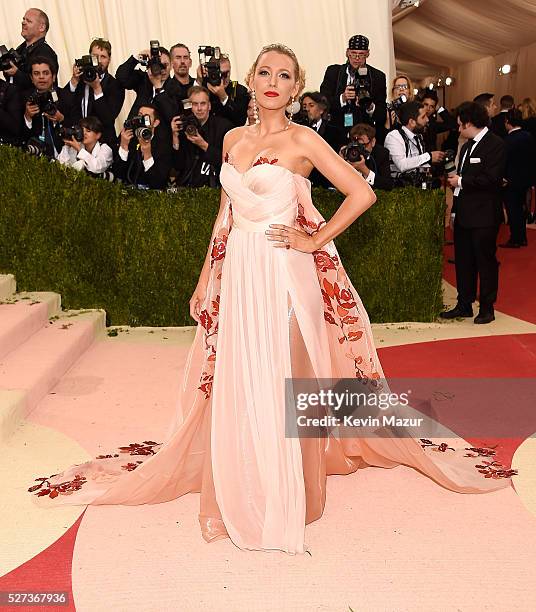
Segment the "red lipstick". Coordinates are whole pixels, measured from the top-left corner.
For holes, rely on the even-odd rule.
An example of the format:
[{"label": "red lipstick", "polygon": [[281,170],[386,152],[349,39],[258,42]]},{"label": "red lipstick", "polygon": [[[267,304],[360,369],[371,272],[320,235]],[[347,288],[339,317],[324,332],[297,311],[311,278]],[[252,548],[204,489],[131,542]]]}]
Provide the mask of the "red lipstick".
[{"label": "red lipstick", "polygon": [[264,95],[268,97],[279,97],[279,94],[277,92],[273,91],[269,90],[271,91],[266,91]]}]

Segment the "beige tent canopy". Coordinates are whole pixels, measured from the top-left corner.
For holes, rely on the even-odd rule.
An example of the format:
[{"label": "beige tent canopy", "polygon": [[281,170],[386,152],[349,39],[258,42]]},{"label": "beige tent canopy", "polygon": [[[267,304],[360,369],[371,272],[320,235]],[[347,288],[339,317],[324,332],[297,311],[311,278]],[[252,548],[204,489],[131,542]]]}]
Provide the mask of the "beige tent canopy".
[{"label": "beige tent canopy", "polygon": [[[420,0],[418,7],[402,8],[399,0],[394,0],[393,19],[393,30],[397,71],[411,76],[414,80],[425,84],[441,76],[450,75],[455,77],[455,84],[448,90],[448,104],[454,104],[484,91],[491,91],[499,96],[508,92],[518,99],[528,96],[536,97],[536,0]],[[498,68],[504,64],[514,65],[514,71],[508,75],[499,75]]]}]

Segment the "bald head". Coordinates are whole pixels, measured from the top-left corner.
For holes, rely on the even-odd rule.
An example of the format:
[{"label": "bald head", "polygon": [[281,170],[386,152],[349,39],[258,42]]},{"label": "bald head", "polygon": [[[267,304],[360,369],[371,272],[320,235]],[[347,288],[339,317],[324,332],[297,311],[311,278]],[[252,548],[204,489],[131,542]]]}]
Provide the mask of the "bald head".
[{"label": "bald head", "polygon": [[49,28],[49,19],[45,12],[37,8],[29,8],[26,12],[22,20],[22,27],[21,34],[28,45],[46,36]]}]

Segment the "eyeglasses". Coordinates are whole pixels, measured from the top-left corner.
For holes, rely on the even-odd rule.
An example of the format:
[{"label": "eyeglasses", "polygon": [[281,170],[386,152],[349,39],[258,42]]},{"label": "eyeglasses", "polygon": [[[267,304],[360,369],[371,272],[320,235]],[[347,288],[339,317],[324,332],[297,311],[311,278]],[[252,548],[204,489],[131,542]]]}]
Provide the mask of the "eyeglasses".
[{"label": "eyeglasses", "polygon": [[368,52],[355,52],[349,51],[348,53],[348,57],[352,59],[363,59],[368,57]]},{"label": "eyeglasses", "polygon": [[408,90],[409,88],[410,87],[406,84],[399,84],[394,86],[394,89]]}]

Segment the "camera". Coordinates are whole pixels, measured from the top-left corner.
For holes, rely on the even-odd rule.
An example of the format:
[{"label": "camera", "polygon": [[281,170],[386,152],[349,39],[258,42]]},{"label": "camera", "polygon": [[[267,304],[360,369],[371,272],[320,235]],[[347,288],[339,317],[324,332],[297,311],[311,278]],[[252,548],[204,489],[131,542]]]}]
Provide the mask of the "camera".
[{"label": "camera", "polygon": [[61,126],[58,131],[59,137],[64,140],[75,140],[79,142],[82,142],[84,138],[84,133],[83,128],[78,125],[73,126]]},{"label": "camera", "polygon": [[157,40],[150,40],[150,55],[145,57],[145,55],[140,58],[140,63],[148,68],[153,76],[160,76],[165,69],[165,67],[162,63],[160,57],[160,42]]},{"label": "camera", "polygon": [[387,107],[388,111],[398,111],[402,105],[408,101],[408,97],[403,94],[397,98],[389,103],[388,102]]},{"label": "camera", "polygon": [[443,162],[444,166],[444,172],[448,175],[446,176],[451,176],[455,175],[457,171],[455,162],[456,152],[450,149],[445,151],[445,157]]},{"label": "camera", "polygon": [[216,86],[221,85],[222,77],[220,68],[221,54],[219,47],[205,46],[201,46],[198,48],[199,60],[201,65],[207,69],[207,76],[203,78],[203,84],[205,87],[207,83]]},{"label": "camera", "polygon": [[152,130],[150,117],[147,115],[138,115],[124,121],[124,128],[133,130],[136,137],[143,140],[150,141],[153,137],[153,130]]},{"label": "camera", "polygon": [[365,110],[371,106],[372,102],[372,97],[370,91],[370,79],[367,66],[359,67],[355,76],[355,81],[354,85],[356,92],[356,97],[359,104]]},{"label": "camera", "polygon": [[27,100],[29,104],[38,105],[40,113],[46,113],[52,116],[57,110],[58,95],[56,91],[48,91],[36,91],[29,96]]},{"label": "camera", "polygon": [[12,48],[9,51],[5,45],[0,45],[0,71],[10,70],[11,66],[11,62],[12,63],[19,68],[23,65],[24,61],[22,57],[16,50]]},{"label": "camera", "polygon": [[193,113],[191,107],[191,102],[187,99],[181,102],[182,106],[182,110],[179,116],[181,122],[181,126],[179,128],[180,131],[184,131],[186,135],[193,136],[197,135],[200,127],[200,123]]},{"label": "camera", "polygon": [[97,77],[99,72],[98,65],[98,60],[96,56],[90,55],[84,55],[79,59],[75,59],[75,64],[82,72],[82,77],[84,81],[88,83],[95,81]]},{"label": "camera", "polygon": [[25,150],[29,153],[38,157],[46,154],[46,146],[45,142],[38,137],[32,136],[27,142],[25,146]]},{"label": "camera", "polygon": [[359,161],[362,156],[365,161],[370,158],[370,152],[366,149],[365,145],[359,142],[355,141],[351,141],[346,147],[344,151],[344,159],[350,163],[354,163]]}]

